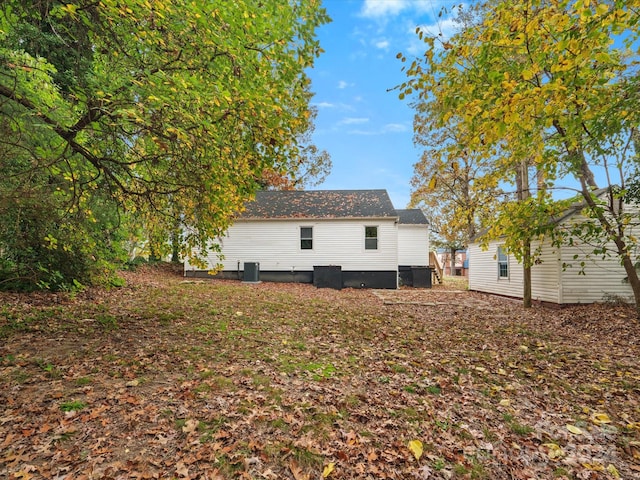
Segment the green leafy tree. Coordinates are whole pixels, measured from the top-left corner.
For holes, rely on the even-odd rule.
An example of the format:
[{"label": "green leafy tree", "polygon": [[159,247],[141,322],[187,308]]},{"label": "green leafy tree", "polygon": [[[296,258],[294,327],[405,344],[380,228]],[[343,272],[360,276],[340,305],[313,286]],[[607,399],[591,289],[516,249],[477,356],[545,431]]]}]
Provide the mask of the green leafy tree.
[{"label": "green leafy tree", "polygon": [[[419,98],[434,105],[435,123],[440,127],[455,119],[454,124],[463,137],[459,148],[485,153],[492,158],[492,173],[488,176],[499,182],[512,181],[522,165],[535,169],[541,181],[535,188],[523,186],[530,194],[503,205],[489,235],[505,235],[506,246],[529,267],[536,255],[526,255],[531,240],[552,237],[556,243],[576,238],[595,245],[594,254],[615,254],[625,268],[640,314],[640,283],[633,259],[637,241],[631,229],[638,216],[621,202],[628,180],[637,167],[637,156],[631,147],[633,134],[638,125],[637,40],[640,2],[636,0],[604,1],[590,0],[568,1],[527,0],[507,1],[498,0],[478,6],[477,22],[467,25],[451,38],[443,41],[425,35],[426,55],[412,62],[407,71],[410,80],[400,87],[403,95],[417,94]],[[568,203],[555,200],[552,193],[555,189],[571,183],[584,204],[585,222],[560,231],[553,220]],[[609,194],[598,195],[597,187],[604,187]]]},{"label": "green leafy tree", "polygon": [[[71,238],[81,239],[96,225],[108,231],[95,207],[108,211],[113,219],[136,218],[155,238],[169,239],[179,224],[190,227],[172,238],[177,249],[184,256],[226,231],[234,215],[256,189],[265,169],[281,170],[290,158],[299,158],[301,136],[309,126],[309,80],[305,73],[321,50],[314,36],[316,28],[329,20],[317,0],[239,0],[231,2],[119,0],[33,1],[5,0],[0,7],[0,124],[4,132],[0,170],[12,174],[3,180],[0,201],[0,216],[29,212],[29,217],[40,220],[38,229],[31,230],[29,243],[44,249],[52,259],[53,252],[75,251],[84,255]],[[4,260],[19,252],[5,241],[12,236],[10,229],[2,227],[0,251]],[[112,240],[98,235],[95,239],[101,246],[93,257],[99,257]],[[167,241],[155,242],[159,254],[168,247]],[[64,237],[62,227],[77,236]]]}]

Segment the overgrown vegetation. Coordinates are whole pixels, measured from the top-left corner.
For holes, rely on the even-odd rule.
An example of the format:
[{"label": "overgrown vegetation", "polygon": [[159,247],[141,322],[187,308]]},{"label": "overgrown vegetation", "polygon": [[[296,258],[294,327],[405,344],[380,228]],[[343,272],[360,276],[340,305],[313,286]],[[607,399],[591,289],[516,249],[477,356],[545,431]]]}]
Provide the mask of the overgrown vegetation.
[{"label": "overgrown vegetation", "polygon": [[78,292],[88,285],[110,282],[115,269],[144,249],[150,259],[191,255],[195,246],[205,249],[209,240],[217,238],[260,185],[295,186],[323,179],[331,165],[328,155],[311,145],[308,134],[313,125],[310,85],[306,72],[320,52],[314,30],[329,20],[319,2],[307,0],[293,2],[240,0],[234,2],[113,0],[35,1],[5,0],[0,4],[0,265],[0,290],[24,291],[37,289]]}]

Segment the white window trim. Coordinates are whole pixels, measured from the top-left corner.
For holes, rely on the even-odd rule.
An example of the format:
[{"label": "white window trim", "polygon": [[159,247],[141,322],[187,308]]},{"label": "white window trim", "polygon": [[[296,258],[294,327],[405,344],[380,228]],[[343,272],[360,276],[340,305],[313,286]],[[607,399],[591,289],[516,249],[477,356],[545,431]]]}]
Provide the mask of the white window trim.
[{"label": "white window trim", "polygon": [[[380,249],[380,229],[379,225],[364,225],[364,250],[370,252],[378,252]],[[376,237],[367,237],[367,228],[376,228]],[[375,238],[376,242],[376,248],[367,248],[367,240]]]},{"label": "white window trim", "polygon": [[[510,277],[510,267],[509,256],[504,249],[502,245],[498,245],[496,253],[497,265],[497,276],[498,280],[508,280]],[[501,264],[506,264],[506,276],[501,275]],[[500,255],[502,254],[506,260],[502,261],[500,259]]]},{"label": "white window trim", "polygon": [[[314,231],[313,226],[300,226],[299,231],[299,247],[300,251],[313,251],[314,249]],[[302,237],[302,230],[304,229],[307,228],[311,230],[311,237]],[[302,241],[305,240],[311,240],[311,248],[302,248]]]}]

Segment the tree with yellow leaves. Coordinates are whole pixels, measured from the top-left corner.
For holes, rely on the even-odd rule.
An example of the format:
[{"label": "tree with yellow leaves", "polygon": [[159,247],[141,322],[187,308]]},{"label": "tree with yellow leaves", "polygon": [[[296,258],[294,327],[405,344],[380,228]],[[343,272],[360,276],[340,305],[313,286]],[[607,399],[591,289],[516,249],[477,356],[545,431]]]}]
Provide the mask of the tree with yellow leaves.
[{"label": "tree with yellow leaves", "polygon": [[[595,245],[593,254],[615,254],[624,267],[640,314],[640,281],[635,266],[636,239],[630,228],[638,219],[623,201],[628,181],[637,170],[638,158],[631,141],[639,124],[638,99],[638,24],[640,17],[640,0],[579,0],[575,1],[535,0],[496,1],[479,5],[475,21],[466,23],[452,38],[441,41],[421,33],[426,45],[425,55],[411,63],[406,70],[409,78],[400,88],[401,96],[414,95],[431,106],[435,125],[455,128],[459,138],[459,152],[472,151],[491,159],[491,172],[486,175],[487,182],[514,183],[517,171],[534,169],[538,180],[535,185],[520,186],[530,194],[500,205],[498,217],[486,235],[494,237],[504,235],[506,247],[527,265],[535,261],[535,254],[525,259],[531,240],[551,236],[556,243],[575,237]],[[587,220],[569,231],[559,231],[553,221],[570,200],[560,201],[554,193],[568,185],[582,202]]]}]

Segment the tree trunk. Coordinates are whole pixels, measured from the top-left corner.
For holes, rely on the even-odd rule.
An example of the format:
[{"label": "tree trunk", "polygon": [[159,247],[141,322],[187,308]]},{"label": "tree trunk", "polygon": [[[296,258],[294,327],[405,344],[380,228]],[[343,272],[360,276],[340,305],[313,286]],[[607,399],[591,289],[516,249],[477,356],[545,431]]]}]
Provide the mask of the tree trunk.
[{"label": "tree trunk", "polygon": [[180,242],[179,234],[177,231],[173,231],[171,237],[172,250],[171,261],[173,263],[179,263],[180,260],[179,255],[179,244],[180,246],[179,240]]},{"label": "tree trunk", "polygon": [[[531,267],[532,263],[531,258],[531,245],[528,235],[524,242],[522,255],[523,265],[523,308],[531,308],[532,291],[531,290]],[[517,198],[520,202],[525,201],[530,195],[529,187],[528,164],[526,161],[522,161],[517,169],[516,176]]]},{"label": "tree trunk", "polygon": [[531,308],[532,304],[531,274],[531,245],[529,240],[527,240],[524,246],[523,259],[523,308]]},{"label": "tree trunk", "polygon": [[637,271],[633,262],[630,257],[627,255],[623,257],[623,265],[627,274],[627,278],[630,286],[631,286],[634,296],[635,305],[636,311],[636,316],[637,320],[640,320],[640,279]]},{"label": "tree trunk", "polygon": [[451,276],[455,276],[455,263],[456,253],[456,249],[455,247],[451,247],[450,252],[451,256],[450,263],[450,272]]}]

